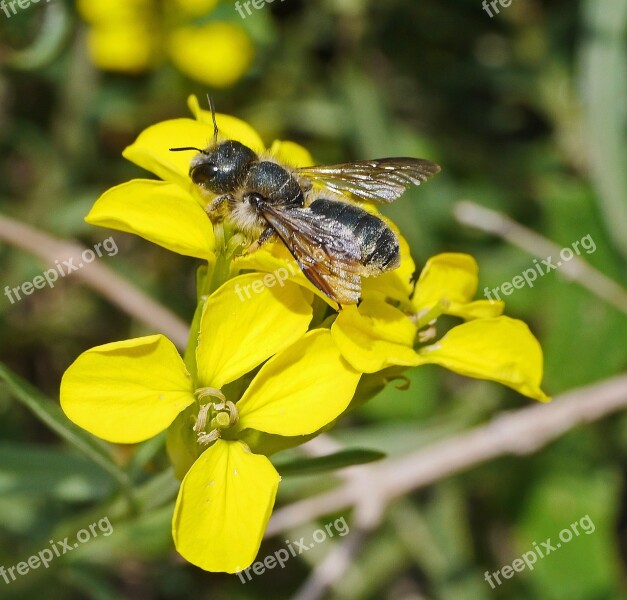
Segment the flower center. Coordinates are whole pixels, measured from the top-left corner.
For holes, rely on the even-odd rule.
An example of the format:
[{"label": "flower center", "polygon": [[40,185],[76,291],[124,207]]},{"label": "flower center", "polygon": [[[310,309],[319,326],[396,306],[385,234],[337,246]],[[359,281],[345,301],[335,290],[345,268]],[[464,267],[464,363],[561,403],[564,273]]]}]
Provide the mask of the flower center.
[{"label": "flower center", "polygon": [[[206,387],[196,390],[195,394],[198,400],[200,406],[193,429],[196,434],[198,444],[204,446],[214,442],[221,437],[222,430],[230,427],[238,421],[238,412],[235,404],[225,398],[221,391],[215,388],[210,388]],[[211,400],[207,401],[208,398],[212,398]]]},{"label": "flower center", "polygon": [[446,298],[442,298],[430,309],[426,309],[410,317],[416,325],[417,333],[416,341],[419,343],[424,343],[436,337],[437,332],[435,325],[437,319],[442,313],[448,309],[450,305],[450,301]]}]

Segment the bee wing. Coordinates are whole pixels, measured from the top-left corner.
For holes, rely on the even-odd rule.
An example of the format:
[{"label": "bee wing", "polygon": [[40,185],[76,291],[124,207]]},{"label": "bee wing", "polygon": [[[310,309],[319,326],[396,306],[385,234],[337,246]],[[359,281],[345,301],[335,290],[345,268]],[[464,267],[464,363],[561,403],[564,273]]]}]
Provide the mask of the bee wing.
[{"label": "bee wing", "polygon": [[423,159],[401,157],[366,160],[334,165],[324,165],[301,168],[296,171],[298,175],[307,178],[333,192],[340,194],[348,193],[358,200],[375,202],[387,204],[400,197],[410,185],[419,185],[440,171],[440,167],[433,162]]},{"label": "bee wing", "polygon": [[351,231],[341,224],[322,215],[315,214],[307,208],[282,209],[265,203],[260,209],[264,217],[273,228],[294,257],[305,276],[321,291],[339,304],[356,304],[359,299],[361,288],[360,274],[363,268],[360,263],[361,249]]}]

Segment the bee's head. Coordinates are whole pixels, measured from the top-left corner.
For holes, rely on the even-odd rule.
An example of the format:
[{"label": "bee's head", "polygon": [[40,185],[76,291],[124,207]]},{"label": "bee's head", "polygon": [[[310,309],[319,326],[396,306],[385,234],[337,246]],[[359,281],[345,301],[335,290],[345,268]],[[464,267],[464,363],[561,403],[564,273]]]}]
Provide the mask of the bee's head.
[{"label": "bee's head", "polygon": [[242,183],[251,164],[257,160],[257,156],[250,148],[234,140],[223,141],[209,150],[202,150],[192,159],[189,173],[193,182],[203,189],[216,194],[225,194],[233,191]]},{"label": "bee's head", "polygon": [[205,150],[193,147],[170,148],[171,151],[186,151],[193,150],[199,153],[191,161],[189,174],[192,181],[202,189],[215,194],[226,194],[235,191],[242,183],[250,165],[258,159],[257,155],[249,148],[236,140],[229,140],[218,143],[218,129],[213,100],[208,96],[214,127],[214,136],[213,143]]}]

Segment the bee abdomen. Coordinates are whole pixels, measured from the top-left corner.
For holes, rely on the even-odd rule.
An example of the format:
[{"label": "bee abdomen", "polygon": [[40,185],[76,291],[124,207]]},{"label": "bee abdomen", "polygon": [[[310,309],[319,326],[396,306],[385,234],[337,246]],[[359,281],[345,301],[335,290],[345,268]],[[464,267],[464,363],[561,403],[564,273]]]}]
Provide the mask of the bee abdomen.
[{"label": "bee abdomen", "polygon": [[324,199],[316,199],[309,207],[312,212],[325,216],[341,224],[349,229],[357,240],[361,249],[361,258],[360,262],[366,269],[368,275],[375,275],[381,272],[397,268],[400,263],[400,249],[398,240],[395,234],[383,220],[354,205],[346,203]]}]

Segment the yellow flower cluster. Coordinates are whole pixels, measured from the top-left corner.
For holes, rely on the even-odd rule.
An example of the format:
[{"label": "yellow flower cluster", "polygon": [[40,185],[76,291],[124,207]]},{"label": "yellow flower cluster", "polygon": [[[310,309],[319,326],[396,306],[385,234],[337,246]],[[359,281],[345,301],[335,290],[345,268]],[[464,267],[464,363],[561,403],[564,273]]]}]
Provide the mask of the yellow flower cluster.
[{"label": "yellow flower cluster", "polygon": [[[205,201],[188,178],[189,158],[167,150],[174,146],[206,147],[214,135],[210,116],[192,96],[189,107],[196,118],[165,121],[145,130],[123,156],[158,175],[162,180],[137,179],[104,192],[86,218],[89,223],[134,233],[173,251],[207,261],[208,268],[200,283],[200,300],[184,360],[166,337],[157,335],[108,344],[86,351],[68,368],[61,385],[61,405],[70,419],[95,435],[115,443],[137,443],[167,429],[167,449],[181,483],[172,523],[173,540],[182,557],[208,571],[237,572],[254,561],[273,507],[280,477],[267,456],[280,448],[301,443],[332,424],[349,406],[362,373],[372,373],[393,365],[410,367],[433,363],[468,376],[497,381],[539,401],[549,400],[540,388],[543,352],[525,324],[502,315],[503,304],[474,299],[478,278],[475,259],[465,254],[441,254],[428,261],[414,286],[411,279],[415,268],[405,241],[401,236],[401,267],[363,284],[363,301],[312,327],[314,293],[334,306],[290,263],[291,277],[279,285],[255,285],[293,260],[281,244],[271,243],[256,252],[238,257],[221,228],[212,226],[204,211]],[[217,114],[217,123],[222,136],[240,141],[257,152],[265,151],[262,141],[250,126],[234,117]],[[276,141],[268,151],[295,167],[312,163],[309,152],[293,143]],[[439,336],[438,319],[442,314],[461,318],[463,322]],[[256,292],[242,300],[239,290],[252,288]]]},{"label": "yellow flower cluster", "polygon": [[221,88],[232,86],[243,76],[252,62],[254,51],[248,35],[239,24],[216,20],[196,24],[195,19],[211,14],[219,0],[175,0],[163,3],[152,0],[78,0],[78,12],[89,25],[88,46],[90,56],[95,65],[104,70],[133,74],[147,71],[161,64],[166,56],[187,76],[206,85]]}]

